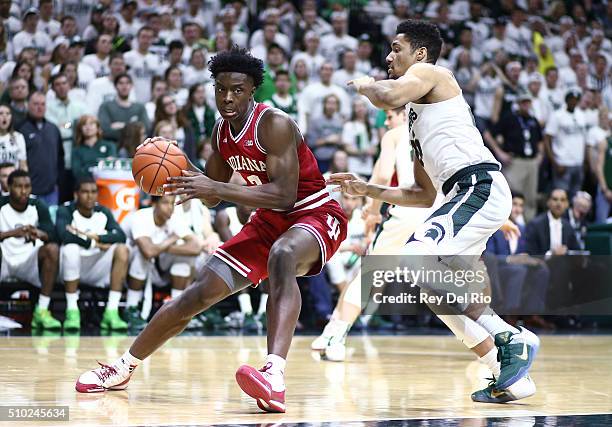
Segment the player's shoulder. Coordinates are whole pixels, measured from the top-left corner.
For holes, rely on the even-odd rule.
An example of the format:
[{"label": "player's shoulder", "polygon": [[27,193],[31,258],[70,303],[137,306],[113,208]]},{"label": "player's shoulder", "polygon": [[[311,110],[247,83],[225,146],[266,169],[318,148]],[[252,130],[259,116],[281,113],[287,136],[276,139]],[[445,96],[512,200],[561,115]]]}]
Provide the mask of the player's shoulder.
[{"label": "player's shoulder", "polygon": [[106,207],[102,205],[98,204],[97,203],[94,207],[93,211],[96,212],[101,213],[107,216],[112,216],[112,212]]}]

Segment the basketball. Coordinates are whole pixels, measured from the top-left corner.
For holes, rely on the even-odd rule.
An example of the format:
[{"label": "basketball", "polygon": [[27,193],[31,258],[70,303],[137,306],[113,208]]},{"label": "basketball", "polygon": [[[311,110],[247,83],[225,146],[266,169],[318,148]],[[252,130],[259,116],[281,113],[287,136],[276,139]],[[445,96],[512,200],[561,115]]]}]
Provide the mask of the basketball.
[{"label": "basketball", "polygon": [[135,181],[141,190],[151,195],[155,195],[160,196],[164,194],[163,186],[167,181],[167,177],[177,176],[181,176],[181,170],[188,170],[188,163],[185,155],[179,147],[167,141],[155,141],[147,144],[139,148],[135,153],[132,164],[132,173]]}]

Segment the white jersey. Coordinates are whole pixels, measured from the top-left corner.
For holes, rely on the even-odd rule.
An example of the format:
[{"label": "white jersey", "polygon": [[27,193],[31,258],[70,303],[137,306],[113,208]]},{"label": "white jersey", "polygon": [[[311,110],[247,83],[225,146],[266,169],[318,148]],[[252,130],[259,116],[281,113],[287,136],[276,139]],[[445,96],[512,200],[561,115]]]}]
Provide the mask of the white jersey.
[{"label": "white jersey", "polygon": [[485,146],[481,135],[475,125],[470,108],[461,94],[447,100],[431,104],[424,104],[410,103],[406,105],[411,144],[415,153],[415,157],[420,160],[439,193],[445,181],[458,171],[469,166],[482,163],[493,163],[500,166],[493,155]]}]

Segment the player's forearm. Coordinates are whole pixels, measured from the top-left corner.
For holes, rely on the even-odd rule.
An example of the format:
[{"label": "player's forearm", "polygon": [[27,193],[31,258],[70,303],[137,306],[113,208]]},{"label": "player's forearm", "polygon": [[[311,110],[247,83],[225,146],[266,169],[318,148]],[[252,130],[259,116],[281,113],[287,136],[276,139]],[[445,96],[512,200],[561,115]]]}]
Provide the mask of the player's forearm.
[{"label": "player's forearm", "polygon": [[413,207],[428,208],[432,206],[435,200],[436,194],[417,187],[407,188],[391,187],[374,184],[367,184],[367,196],[377,200],[391,204],[402,206]]},{"label": "player's forearm", "polygon": [[[359,93],[365,96],[378,108],[386,110],[389,110],[402,107],[401,100],[393,95],[394,89],[393,91],[392,81],[379,81],[360,88]],[[390,83],[383,83],[388,82]]]},{"label": "player's forearm", "polygon": [[219,183],[213,196],[234,203],[259,208],[289,210],[295,203],[297,195],[297,188],[291,188],[281,187],[275,183],[271,183],[260,185],[247,187],[229,183]]}]

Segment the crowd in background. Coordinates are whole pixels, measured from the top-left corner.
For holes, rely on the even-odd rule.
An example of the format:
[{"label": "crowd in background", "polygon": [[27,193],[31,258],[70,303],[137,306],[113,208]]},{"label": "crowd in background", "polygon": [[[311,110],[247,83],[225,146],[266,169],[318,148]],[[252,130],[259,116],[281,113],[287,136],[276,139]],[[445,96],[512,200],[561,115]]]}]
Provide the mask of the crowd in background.
[{"label": "crowd in background", "polygon": [[[326,1],[186,0],[0,0],[0,173],[3,195],[10,193],[7,178],[13,169],[28,171],[32,194],[52,208],[74,200],[75,190],[93,176],[101,158],[132,158],[137,145],[149,134],[175,139],[191,161],[203,167],[211,151],[210,138],[216,117],[213,82],[207,68],[208,58],[235,45],[247,48],[265,63],[265,77],[254,98],[284,111],[295,119],[324,172],[352,171],[366,178],[370,176],[385,129],[385,114],[356,93],[346,82],[364,75],[387,78],[385,59],[398,22],[408,18],[426,18],[438,24],[445,42],[438,65],[449,68],[457,78],[486,144],[498,159],[516,197],[512,220],[523,228],[530,244],[493,238],[488,249],[500,261],[500,294],[515,294],[517,264],[532,272],[542,266],[517,253],[565,255],[568,250],[585,250],[586,225],[608,221],[612,199],[612,142],[610,131],[612,100],[612,2],[594,0],[589,2],[533,0],[507,1],[330,0]],[[181,216],[180,232],[152,238],[158,255],[181,242],[194,253],[211,253],[218,244],[230,238],[248,217],[243,207],[224,204],[211,211],[196,203],[191,223]],[[311,298],[316,317],[323,320],[332,313],[326,287],[317,287]],[[147,279],[141,271],[129,284],[127,307],[136,307]],[[260,327],[266,300],[254,311],[247,295],[238,297],[242,313]],[[347,247],[346,270],[351,269],[368,244],[366,236]],[[357,220],[362,200],[341,200],[346,212]],[[191,277],[196,258],[178,270],[182,279]],[[166,201],[144,199],[150,214]],[[548,241],[536,246],[533,234],[551,232]],[[174,298],[188,282],[176,279],[172,285]],[[186,225],[196,237],[191,243],[184,240]],[[545,288],[533,291],[544,298]]]}]

